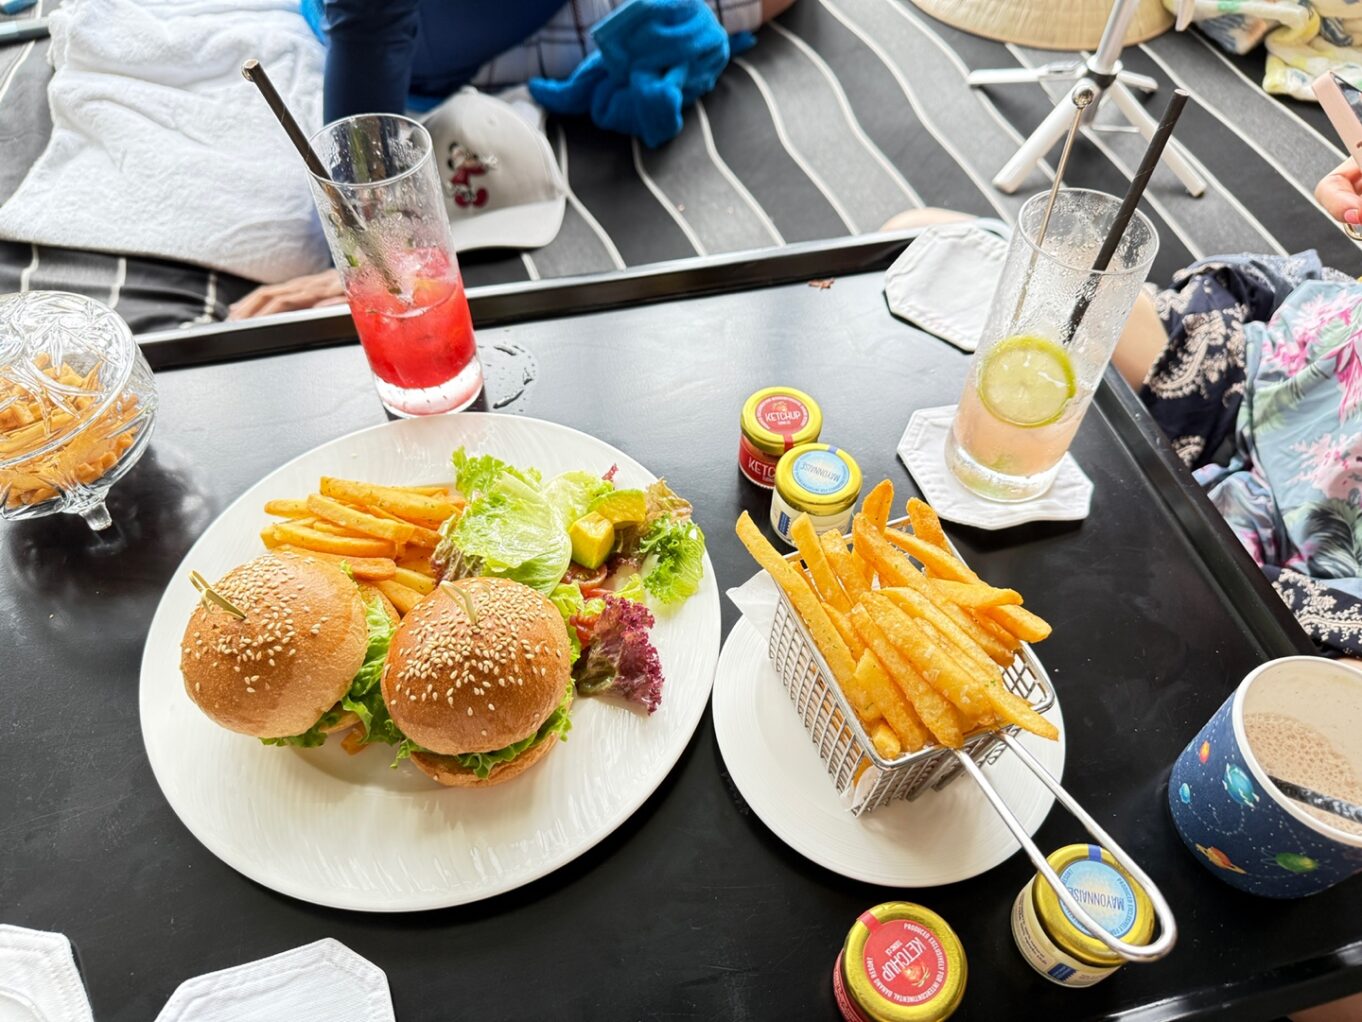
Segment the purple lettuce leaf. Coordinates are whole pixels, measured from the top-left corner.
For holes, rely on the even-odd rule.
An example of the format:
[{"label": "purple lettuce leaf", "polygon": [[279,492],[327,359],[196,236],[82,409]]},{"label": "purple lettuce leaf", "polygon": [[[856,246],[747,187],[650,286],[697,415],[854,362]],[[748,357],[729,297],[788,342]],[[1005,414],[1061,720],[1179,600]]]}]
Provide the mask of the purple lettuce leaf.
[{"label": "purple lettuce leaf", "polygon": [[573,674],[579,692],[590,695],[612,692],[630,701],[639,703],[652,714],[661,703],[663,678],[659,656],[648,635],[655,619],[644,604],[610,595],[605,595],[605,608],[595,622],[591,641],[583,651],[574,668]]}]

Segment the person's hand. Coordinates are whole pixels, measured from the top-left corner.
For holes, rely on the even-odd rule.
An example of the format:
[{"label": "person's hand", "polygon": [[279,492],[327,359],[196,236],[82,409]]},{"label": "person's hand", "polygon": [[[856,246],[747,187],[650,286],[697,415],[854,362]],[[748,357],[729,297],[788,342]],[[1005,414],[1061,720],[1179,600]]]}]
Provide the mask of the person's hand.
[{"label": "person's hand", "polygon": [[345,297],[339,272],[333,269],[321,273],[297,278],[277,284],[265,285],[254,290],[229,307],[227,320],[238,320],[283,312],[344,303]]},{"label": "person's hand", "polygon": [[1337,220],[1355,226],[1362,224],[1362,171],[1354,160],[1348,159],[1319,181],[1315,190],[1315,196],[1328,213]]}]

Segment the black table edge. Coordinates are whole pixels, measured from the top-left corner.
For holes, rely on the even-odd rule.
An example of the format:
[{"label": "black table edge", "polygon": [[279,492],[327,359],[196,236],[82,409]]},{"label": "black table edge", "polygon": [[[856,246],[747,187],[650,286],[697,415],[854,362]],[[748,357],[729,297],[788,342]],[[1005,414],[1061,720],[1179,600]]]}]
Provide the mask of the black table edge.
[{"label": "black table edge", "polygon": [[1258,972],[1237,983],[1200,988],[1178,996],[1106,1017],[1105,1022],[1165,1022],[1170,1019],[1192,1022],[1203,1019],[1240,1019],[1239,1006],[1252,1003],[1255,1018],[1267,1020],[1343,998],[1362,991],[1362,941],[1328,953],[1265,972]]},{"label": "black table edge", "polygon": [[1114,368],[1109,366],[1104,382],[1095,395],[1095,403],[1154,489],[1194,543],[1206,567],[1249,633],[1257,638],[1269,656],[1316,655],[1319,651],[1169,443],[1165,434],[1139,398]]},{"label": "black table edge", "polygon": [[[607,309],[859,273],[885,269],[920,231],[910,230],[788,245],[784,247],[670,261],[600,274],[469,288],[467,294],[473,320],[478,330]],[[214,323],[140,334],[136,340],[152,368],[158,370],[274,354],[356,341],[348,309],[341,305],[239,321]]]}]

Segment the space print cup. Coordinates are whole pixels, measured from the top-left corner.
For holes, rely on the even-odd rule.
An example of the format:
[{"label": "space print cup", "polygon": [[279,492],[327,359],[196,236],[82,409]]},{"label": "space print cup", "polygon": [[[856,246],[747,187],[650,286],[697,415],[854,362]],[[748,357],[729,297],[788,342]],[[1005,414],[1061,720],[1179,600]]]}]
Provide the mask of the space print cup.
[{"label": "space print cup", "polygon": [[1220,880],[1251,893],[1270,897],[1291,898],[1314,895],[1362,871],[1362,825],[1291,799],[1279,791],[1270,776],[1362,805],[1362,671],[1325,658],[1297,656],[1270,661],[1251,672],[1174,762],[1169,783],[1169,802],[1175,827],[1196,859]]}]

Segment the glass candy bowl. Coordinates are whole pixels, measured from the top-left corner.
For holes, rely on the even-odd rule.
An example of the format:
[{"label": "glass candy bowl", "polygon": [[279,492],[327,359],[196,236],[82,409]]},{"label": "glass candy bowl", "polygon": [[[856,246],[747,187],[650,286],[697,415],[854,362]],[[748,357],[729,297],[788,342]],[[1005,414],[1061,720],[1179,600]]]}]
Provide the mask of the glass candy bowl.
[{"label": "glass candy bowl", "polygon": [[100,531],[112,523],[104,503],[110,487],[136,463],[150,438],[156,407],[156,392],[152,374],[125,322],[100,302],[71,293],[36,291],[0,296],[0,519],[23,519],[61,512],[80,514],[92,528]]}]

